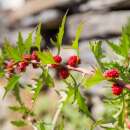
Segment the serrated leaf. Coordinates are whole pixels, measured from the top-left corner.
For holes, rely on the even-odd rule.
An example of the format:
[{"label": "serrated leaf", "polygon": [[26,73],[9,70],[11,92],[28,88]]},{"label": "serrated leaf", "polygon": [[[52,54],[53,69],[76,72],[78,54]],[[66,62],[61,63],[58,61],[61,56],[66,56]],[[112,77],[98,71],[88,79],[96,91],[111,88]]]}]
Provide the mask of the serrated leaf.
[{"label": "serrated leaf", "polygon": [[12,124],[18,127],[22,127],[28,124],[23,120],[17,120],[15,121],[11,121]]},{"label": "serrated leaf", "polygon": [[22,34],[20,31],[18,35],[18,39],[17,43],[20,56],[22,56],[23,55],[25,50],[24,43],[23,39]]},{"label": "serrated leaf", "polygon": [[37,130],[45,130],[45,127],[43,122],[38,122],[36,125]]},{"label": "serrated leaf", "polygon": [[60,25],[59,31],[56,37],[57,43],[56,41],[56,45],[58,49],[58,55],[60,53],[60,49],[62,44],[63,36],[64,36],[65,24],[67,16],[68,11],[67,11],[62,20],[61,27]]},{"label": "serrated leaf", "polygon": [[112,42],[110,41],[106,41],[111,48],[114,52],[120,55],[121,53],[120,47]]},{"label": "serrated leaf", "polygon": [[49,51],[45,51],[43,52],[38,52],[38,56],[40,59],[43,65],[44,64],[55,64],[55,62],[53,58],[53,56]]},{"label": "serrated leaf", "polygon": [[23,106],[9,106],[9,109],[13,110],[12,111],[21,113],[30,115],[34,115],[34,113],[30,111],[27,107]]},{"label": "serrated leaf", "polygon": [[97,69],[95,73],[93,73],[95,74],[90,77],[84,80],[84,84],[86,88],[89,88],[100,83],[101,81],[105,80],[105,79],[101,71],[99,70],[101,69]]},{"label": "serrated leaf", "polygon": [[18,75],[14,75],[8,82],[8,83],[5,88],[5,92],[3,98],[5,97],[7,93],[11,90],[13,90],[17,83],[20,77]]},{"label": "serrated leaf", "polygon": [[41,80],[40,79],[37,83],[35,88],[34,91],[33,98],[32,96],[33,101],[35,101],[39,95],[40,91],[41,90],[43,85],[43,81]]},{"label": "serrated leaf", "polygon": [[4,51],[4,55],[8,56],[7,57],[16,61],[20,61],[21,59],[21,57],[20,56],[17,48],[11,46],[11,43],[6,39],[5,38],[4,45],[4,49],[3,47]]},{"label": "serrated leaf", "polygon": [[99,120],[95,122],[92,126],[90,130],[95,130],[95,128],[99,125],[100,125],[105,121],[101,120]]},{"label": "serrated leaf", "polygon": [[101,44],[102,46],[102,42],[101,41],[97,41],[93,43],[92,41],[90,44],[90,48],[94,54],[96,58],[96,59],[104,57],[103,56],[102,49]]},{"label": "serrated leaf", "polygon": [[20,94],[20,89],[18,83],[13,90],[14,91],[14,95],[17,101],[22,105],[23,105],[23,104]]},{"label": "serrated leaf", "polygon": [[84,24],[80,23],[76,32],[76,36],[74,41],[72,43],[72,47],[77,50],[78,55],[79,53],[79,40],[81,33],[83,29],[83,25]]},{"label": "serrated leaf", "polygon": [[40,31],[41,33],[41,25],[43,24],[39,23],[36,33],[35,44],[35,45],[40,51],[41,42],[42,38],[41,35]]},{"label": "serrated leaf", "polygon": [[104,67],[101,61],[101,60],[104,56],[102,50],[102,41],[97,41],[93,42],[90,42],[89,46],[90,44],[90,48],[93,53],[93,55],[94,55],[97,62],[98,63],[101,70],[104,70]]},{"label": "serrated leaf", "polygon": [[48,72],[48,70],[44,70],[43,75],[42,74],[44,81],[45,85],[47,85],[49,87],[53,87],[54,85],[54,83],[53,79]]},{"label": "serrated leaf", "polygon": [[32,38],[32,33],[33,35],[32,31],[31,34],[30,32],[24,43],[25,47],[27,52],[29,52],[32,45],[32,41],[33,43]]},{"label": "serrated leaf", "polygon": [[78,105],[80,110],[87,116],[91,118],[92,118],[91,115],[91,114],[88,109],[87,104],[86,106],[85,100],[80,93],[80,91],[78,91],[77,94],[77,99],[76,97],[77,103]]},{"label": "serrated leaf", "polygon": [[120,48],[122,56],[127,57],[128,57],[130,44],[130,39],[128,35],[124,33],[122,33],[122,36],[120,41],[121,43],[120,44]]}]

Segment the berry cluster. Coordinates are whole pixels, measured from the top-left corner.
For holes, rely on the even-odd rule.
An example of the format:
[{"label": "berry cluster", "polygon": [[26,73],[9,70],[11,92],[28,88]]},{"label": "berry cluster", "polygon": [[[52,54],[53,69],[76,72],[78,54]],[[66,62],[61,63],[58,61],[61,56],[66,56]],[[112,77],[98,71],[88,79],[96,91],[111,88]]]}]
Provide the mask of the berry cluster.
[{"label": "berry cluster", "polygon": [[22,60],[16,63],[15,62],[11,60],[9,61],[5,64],[5,68],[9,77],[13,74],[16,73],[24,72],[25,71],[27,66],[31,63],[35,69],[36,68],[37,68],[39,64],[39,59],[37,55],[36,51],[34,51],[30,54],[25,54],[22,56]]},{"label": "berry cluster", "polygon": [[[114,79],[119,77],[120,74],[118,69],[114,68],[113,69],[107,70],[104,72],[104,77],[110,80],[110,79]],[[123,91],[123,87],[122,86],[115,83],[113,83],[112,86],[112,93],[115,95],[120,95]]]},{"label": "berry cluster", "polygon": [[[25,71],[27,66],[30,64],[32,64],[33,68],[38,68],[40,63],[40,59],[38,58],[37,51],[35,50],[30,53],[32,54],[25,54],[22,56],[22,60],[16,63],[15,62],[11,60],[6,63],[5,68],[9,77],[13,76],[12,75],[12,74],[17,73],[23,72]],[[71,56],[65,64],[60,63],[62,62],[62,57],[59,55],[55,55],[57,56],[53,56],[53,58],[55,62],[55,64],[51,64],[51,67],[56,69],[58,72],[59,77],[62,79],[66,79],[70,75],[69,70],[66,65],[68,65],[72,67],[78,67],[76,66],[80,63],[80,59],[79,57],[75,55]]]},{"label": "berry cluster", "polygon": [[[58,74],[61,79],[66,79],[69,75],[69,71],[67,67],[65,67],[62,63],[61,65],[62,59],[62,57],[58,55],[54,56],[53,58],[56,63],[57,64],[52,64],[51,66],[56,69],[58,70]],[[68,59],[68,60],[66,64],[71,66],[72,67],[77,67],[77,66],[80,62],[80,58],[78,56],[74,55],[72,56]]]}]

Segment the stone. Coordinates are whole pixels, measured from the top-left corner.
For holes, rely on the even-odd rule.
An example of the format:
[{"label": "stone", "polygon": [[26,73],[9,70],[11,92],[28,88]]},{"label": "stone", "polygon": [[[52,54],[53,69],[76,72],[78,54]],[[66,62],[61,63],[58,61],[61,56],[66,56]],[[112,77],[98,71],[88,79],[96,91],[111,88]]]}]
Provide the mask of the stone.
[{"label": "stone", "polygon": [[84,12],[90,10],[106,10],[115,9],[119,9],[128,8],[129,10],[130,5],[130,1],[128,0],[90,0],[84,4],[82,4],[79,6],[79,10],[82,12]]},{"label": "stone", "polygon": [[114,11],[116,12],[111,12],[101,13],[91,12],[80,14],[73,15],[69,17],[68,16],[67,25],[67,33],[70,38],[74,38],[75,36],[76,30],[78,26],[81,22],[85,25],[84,26],[83,30],[81,34],[81,39],[96,38],[106,38],[106,36],[110,37],[111,36],[116,36],[120,34],[121,32],[122,26],[124,26],[128,21],[129,15],[130,17],[130,12],[128,11]]}]

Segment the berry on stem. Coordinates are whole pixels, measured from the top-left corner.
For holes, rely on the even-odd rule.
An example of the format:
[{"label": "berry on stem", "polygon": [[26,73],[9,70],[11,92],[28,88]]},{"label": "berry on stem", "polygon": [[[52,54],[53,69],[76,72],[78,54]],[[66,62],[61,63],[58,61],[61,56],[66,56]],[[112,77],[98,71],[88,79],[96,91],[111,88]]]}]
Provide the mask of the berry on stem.
[{"label": "berry on stem", "polygon": [[80,58],[78,56],[74,55],[72,56],[68,59],[67,64],[73,67],[75,67],[79,64],[80,60]]},{"label": "berry on stem", "polygon": [[39,61],[39,59],[37,55],[36,51],[33,51],[31,55],[31,60],[34,60]]},{"label": "berry on stem", "polygon": [[58,55],[54,56],[53,57],[54,61],[57,63],[55,64],[50,65],[54,68],[57,68],[62,61],[62,57]]},{"label": "berry on stem", "polygon": [[28,62],[26,61],[20,61],[17,66],[18,73],[19,72],[24,72],[28,64]]},{"label": "berry on stem", "polygon": [[123,91],[123,87],[120,86],[114,83],[112,86],[112,93],[115,95],[120,95]]},{"label": "berry on stem", "polygon": [[59,73],[58,73],[60,78],[62,79],[66,79],[69,75],[69,70],[66,68],[64,67],[59,69]]},{"label": "berry on stem", "polygon": [[118,78],[119,76],[119,70],[115,68],[112,69],[108,70],[107,69],[104,73],[104,77],[107,78]]}]

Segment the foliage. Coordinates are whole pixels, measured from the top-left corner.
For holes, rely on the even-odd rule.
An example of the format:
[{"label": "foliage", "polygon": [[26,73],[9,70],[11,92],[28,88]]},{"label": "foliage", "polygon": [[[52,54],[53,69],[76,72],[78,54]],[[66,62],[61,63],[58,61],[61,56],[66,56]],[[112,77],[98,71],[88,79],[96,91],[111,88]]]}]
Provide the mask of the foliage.
[{"label": "foliage", "polygon": [[[18,127],[22,127],[31,124],[37,130],[46,130],[46,123],[43,121],[38,121],[37,115],[34,113],[33,109],[27,107],[22,100],[20,93],[22,88],[26,90],[30,87],[29,91],[33,92],[31,101],[34,105],[41,94],[44,85],[50,89],[54,89],[61,98],[58,108],[53,120],[50,124],[53,128],[52,129],[64,130],[67,119],[65,113],[65,108],[69,105],[79,110],[80,115],[84,115],[85,122],[90,119],[91,123],[89,125],[89,130],[93,130],[98,127],[103,128],[106,130],[118,130],[127,129],[129,123],[126,120],[130,114],[129,109],[130,105],[129,101],[130,99],[129,88],[130,79],[129,81],[130,73],[130,54],[130,39],[129,24],[125,26],[122,30],[122,34],[119,43],[115,43],[111,41],[106,41],[107,49],[111,49],[113,54],[114,52],[118,58],[118,60],[113,61],[107,59],[107,55],[104,51],[102,46],[103,42],[101,41],[90,42],[89,45],[90,49],[94,56],[97,61],[98,65],[95,66],[91,65],[93,69],[90,73],[86,73],[86,70],[78,66],[80,62],[79,52],[79,39],[83,28],[83,24],[79,25],[77,30],[75,39],[72,42],[72,49],[77,50],[77,58],[72,60],[78,60],[76,61],[69,61],[75,63],[73,66],[66,64],[68,63],[57,62],[54,58],[54,56],[50,50],[45,51],[41,51],[41,47],[42,37],[40,33],[42,26],[41,22],[37,28],[35,35],[35,41],[32,40],[32,36],[34,32],[29,33],[28,37],[24,40],[21,32],[19,32],[16,46],[14,46],[6,39],[3,47],[1,59],[0,73],[0,77],[7,78],[8,82],[5,87],[5,92],[3,97],[7,96],[8,92],[12,92],[16,99],[19,104],[10,106],[9,109],[15,112],[21,113],[24,118],[18,119],[15,121],[11,121],[12,124]],[[84,88],[88,92],[93,88],[94,90],[96,85],[99,89],[103,89],[98,86],[103,81],[107,81],[105,85],[109,87],[115,82],[119,87],[123,87],[123,92],[116,97],[112,95],[110,91],[106,93],[104,93],[103,98],[104,105],[106,109],[101,119],[95,119],[92,114],[89,107],[88,102],[89,102],[83,95],[81,90]],[[33,84],[28,84],[24,86],[20,81],[23,75],[26,71],[26,67],[30,65],[35,69],[41,69],[41,74],[35,79],[32,80],[36,82]],[[62,43],[65,30],[65,24],[67,15],[67,11],[64,16],[55,41],[51,39],[51,42],[56,46],[57,50],[57,55],[59,55],[62,47]],[[62,76],[58,78],[65,82],[66,87],[61,90],[56,90],[54,83],[54,78],[50,72],[50,69],[56,70],[55,71]],[[118,69],[120,73],[118,77],[114,78],[104,76],[104,71],[113,69],[114,68]],[[74,75],[73,71],[80,72],[78,79],[75,74]],[[36,50],[31,53],[32,48]],[[112,70],[111,75],[115,74]],[[6,65],[3,62],[8,61]],[[107,60],[103,60],[106,58]]]}]

